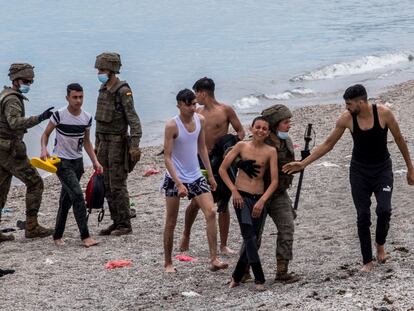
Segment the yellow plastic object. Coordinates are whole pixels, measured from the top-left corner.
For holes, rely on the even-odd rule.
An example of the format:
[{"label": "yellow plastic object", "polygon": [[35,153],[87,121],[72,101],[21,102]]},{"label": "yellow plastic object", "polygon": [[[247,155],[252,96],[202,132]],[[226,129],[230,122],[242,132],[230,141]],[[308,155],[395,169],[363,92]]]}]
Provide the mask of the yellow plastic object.
[{"label": "yellow plastic object", "polygon": [[32,165],[37,168],[44,170],[51,173],[56,173],[57,169],[55,165],[61,162],[60,158],[53,156],[44,161],[38,157],[33,157],[30,161],[31,165]]},{"label": "yellow plastic object", "polygon": [[208,171],[205,169],[201,169],[201,172],[203,176],[207,179],[208,179]]}]

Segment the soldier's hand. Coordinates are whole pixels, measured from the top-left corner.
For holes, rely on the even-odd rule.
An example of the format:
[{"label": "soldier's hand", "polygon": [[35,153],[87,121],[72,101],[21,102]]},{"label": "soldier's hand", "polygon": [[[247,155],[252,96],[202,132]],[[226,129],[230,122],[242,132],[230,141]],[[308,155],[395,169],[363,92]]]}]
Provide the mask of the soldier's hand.
[{"label": "soldier's hand", "polygon": [[236,190],[232,191],[233,205],[236,208],[243,208],[244,203],[243,200],[243,199],[238,191],[235,189]]},{"label": "soldier's hand", "polygon": [[256,218],[260,217],[261,214],[264,206],[264,202],[261,202],[263,201],[259,199],[254,206],[252,212],[252,218]]},{"label": "soldier's hand", "polygon": [[132,161],[136,162],[140,161],[141,155],[141,150],[139,148],[135,148],[130,150],[129,149],[129,153]]},{"label": "soldier's hand", "polygon": [[236,167],[244,171],[250,178],[257,177],[260,171],[261,166],[257,164],[255,164],[256,162],[256,160],[241,160],[237,163]]},{"label": "soldier's hand", "polygon": [[53,112],[51,110],[55,109],[53,108],[55,107],[50,107],[41,114],[38,117],[40,122],[44,121],[44,120],[48,119],[52,116]]},{"label": "soldier's hand", "polygon": [[285,164],[282,168],[282,172],[287,174],[291,174],[302,170],[304,169],[304,164],[303,166],[302,162],[292,162]]}]

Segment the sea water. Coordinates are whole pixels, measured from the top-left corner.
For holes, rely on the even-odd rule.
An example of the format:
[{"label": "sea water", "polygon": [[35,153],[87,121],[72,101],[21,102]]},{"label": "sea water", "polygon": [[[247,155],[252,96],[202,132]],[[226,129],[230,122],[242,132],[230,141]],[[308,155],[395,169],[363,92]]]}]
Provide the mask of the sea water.
[{"label": "sea water", "polygon": [[[132,89],[136,108],[143,124],[142,145],[161,144],[165,121],[177,113],[175,95],[180,89],[190,88],[197,79],[206,76],[215,79],[217,100],[233,105],[243,122],[248,122],[264,108],[275,103],[283,103],[291,107],[329,103],[342,103],[342,92],[351,84],[364,83],[372,98],[385,87],[414,78],[414,67],[410,57],[414,52],[414,2],[407,0],[396,1],[382,0],[349,1],[329,0],[251,1],[207,0],[201,1],[179,0],[173,1],[125,0],[121,1],[97,0],[46,1],[46,0],[19,2],[1,1],[0,38],[0,82],[9,86],[7,74],[9,65],[14,62],[28,62],[35,66],[35,81],[28,96],[30,101],[26,103],[26,115],[36,115],[51,106],[60,107],[65,106],[66,85],[75,81],[84,86],[84,110],[95,114],[99,84],[94,64],[96,55],[108,50],[120,53],[122,58],[121,79],[127,80]],[[40,136],[48,122],[44,122],[29,131],[25,138],[30,156],[39,156]]]}]

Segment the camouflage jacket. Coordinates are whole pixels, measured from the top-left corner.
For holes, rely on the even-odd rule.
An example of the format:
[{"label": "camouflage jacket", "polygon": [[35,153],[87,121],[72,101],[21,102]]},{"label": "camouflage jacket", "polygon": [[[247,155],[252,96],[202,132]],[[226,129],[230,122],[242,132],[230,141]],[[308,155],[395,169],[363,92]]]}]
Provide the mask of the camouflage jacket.
[{"label": "camouflage jacket", "polygon": [[116,84],[109,89],[104,85],[101,86],[97,101],[97,109],[95,118],[96,122],[96,134],[108,134],[113,135],[126,136],[128,132],[128,125],[131,138],[131,147],[135,148],[139,147],[139,143],[142,136],[142,130],[140,120],[136,112],[131,89],[125,81],[118,80]]},{"label": "camouflage jacket", "polygon": [[[266,141],[267,144],[276,148],[278,156],[278,176],[279,180],[278,185],[276,192],[277,193],[283,192],[291,186],[293,178],[293,176],[282,172],[282,167],[286,164],[291,162],[295,160],[293,144],[290,138],[288,138],[285,140],[280,139],[272,132],[269,137]],[[271,184],[269,180],[270,176],[267,176],[267,183]]]},{"label": "camouflage jacket", "polygon": [[7,139],[23,139],[24,134],[26,133],[28,129],[40,123],[38,116],[34,116],[26,118],[25,115],[25,108],[23,100],[28,100],[25,96],[9,87],[4,87],[3,91],[0,94],[0,137]]}]

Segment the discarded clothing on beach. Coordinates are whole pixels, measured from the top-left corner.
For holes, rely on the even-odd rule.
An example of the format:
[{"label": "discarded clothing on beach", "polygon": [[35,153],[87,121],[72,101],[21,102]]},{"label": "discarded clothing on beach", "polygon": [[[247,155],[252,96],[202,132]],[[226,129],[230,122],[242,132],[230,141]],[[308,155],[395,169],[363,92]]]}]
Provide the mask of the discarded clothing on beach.
[{"label": "discarded clothing on beach", "polygon": [[197,261],[197,259],[189,256],[180,254],[181,255],[177,255],[174,257],[180,261],[189,262],[193,262]]},{"label": "discarded clothing on beach", "polygon": [[160,171],[156,169],[151,169],[153,168],[146,170],[143,175],[143,177],[147,177],[151,175],[154,175],[160,173]]},{"label": "discarded clothing on beach", "polygon": [[123,267],[131,267],[132,265],[132,261],[130,260],[116,260],[114,261],[110,261],[105,264],[105,268],[107,269],[111,269]]}]

